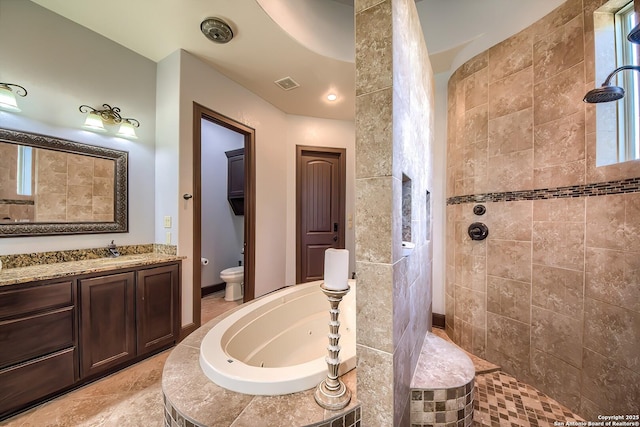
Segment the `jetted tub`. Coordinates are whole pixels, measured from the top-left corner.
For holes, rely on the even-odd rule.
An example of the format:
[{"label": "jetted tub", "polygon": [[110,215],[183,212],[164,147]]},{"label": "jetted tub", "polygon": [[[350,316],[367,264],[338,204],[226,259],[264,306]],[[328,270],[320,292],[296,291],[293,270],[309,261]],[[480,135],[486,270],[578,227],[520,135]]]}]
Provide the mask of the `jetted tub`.
[{"label": "jetted tub", "polygon": [[[207,377],[220,386],[236,392],[257,395],[280,395],[306,390],[314,387],[328,375],[326,362],[330,315],[330,305],[320,288],[321,280],[285,288],[260,298],[234,312],[214,326],[203,339],[200,351],[200,365]],[[340,364],[339,376],[355,368],[355,281],[349,281],[351,289],[340,304]]]}]

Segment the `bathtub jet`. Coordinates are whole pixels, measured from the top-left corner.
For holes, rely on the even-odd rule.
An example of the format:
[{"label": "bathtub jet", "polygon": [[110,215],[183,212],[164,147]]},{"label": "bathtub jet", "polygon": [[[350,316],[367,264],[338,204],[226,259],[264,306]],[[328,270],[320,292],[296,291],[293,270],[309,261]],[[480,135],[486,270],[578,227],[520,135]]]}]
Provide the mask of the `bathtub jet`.
[{"label": "bathtub jet", "polygon": [[[279,395],[297,392],[313,388],[327,376],[327,365],[325,361],[328,340],[329,306],[326,297],[320,288],[321,280],[286,288],[258,299],[234,312],[215,325],[203,339],[200,351],[200,365],[208,378],[220,386],[232,391],[254,395]],[[355,281],[350,281],[351,290],[340,304],[341,363],[338,375],[342,375],[356,366],[355,347]]]}]

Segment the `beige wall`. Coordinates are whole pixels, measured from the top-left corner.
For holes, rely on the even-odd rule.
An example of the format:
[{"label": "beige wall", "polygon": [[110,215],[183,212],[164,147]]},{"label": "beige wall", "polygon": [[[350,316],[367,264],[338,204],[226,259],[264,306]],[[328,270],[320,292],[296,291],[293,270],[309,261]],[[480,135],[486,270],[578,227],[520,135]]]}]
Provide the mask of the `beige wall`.
[{"label": "beige wall", "polygon": [[[594,86],[593,24],[592,13],[603,0],[569,0],[549,15],[519,33],[466,62],[450,79],[448,96],[447,239],[446,309],[447,331],[461,347],[502,366],[504,370],[544,391],[587,419],[596,419],[598,414],[639,413],[640,394],[640,365],[637,353],[640,334],[640,293],[637,282],[640,269],[640,186],[637,180],[621,184],[618,180],[640,177],[640,161],[595,168],[595,120],[593,107],[581,102],[585,92]],[[490,230],[488,239],[480,242],[469,240],[466,227],[473,221],[486,222]],[[488,212],[480,218],[471,211],[477,200],[484,202]]]},{"label": "beige wall", "polygon": [[[409,385],[426,332],[430,329],[432,248],[430,238],[431,221],[427,204],[427,193],[431,184],[431,153],[433,138],[433,77],[414,2],[410,0],[360,1],[356,1],[356,222],[357,316],[358,396],[363,405],[363,425],[380,426],[400,426],[409,424]],[[401,253],[403,213],[402,208],[402,186],[403,174],[411,179],[411,235],[416,247],[412,255],[403,258]]]},{"label": "beige wall", "polygon": [[[21,113],[0,111],[0,126],[4,128],[35,133],[128,152],[128,233],[109,233],[1,238],[0,255],[105,247],[113,240],[119,246],[154,242],[154,195],[156,96],[156,63],[94,32],[29,1],[0,0],[0,57],[12,59],[1,62],[0,81],[24,85],[29,95],[18,99]],[[105,102],[121,108],[125,116],[137,118],[142,125],[136,130],[138,137],[136,141],[115,137],[114,132],[96,133],[81,129],[86,116],[77,110],[82,103],[98,108]],[[47,37],[32,28],[47,28]]]},{"label": "beige wall", "polygon": [[[288,115],[218,72],[186,51],[177,51],[158,64],[158,83],[167,90],[159,92],[156,162],[157,216],[169,215],[174,217],[173,240],[178,243],[178,254],[187,256],[182,265],[183,292],[182,297],[182,325],[188,325],[192,320],[193,282],[193,267],[200,268],[200,264],[192,262],[193,204],[182,199],[184,193],[193,194],[192,175],[193,101],[257,130],[256,131],[256,290],[256,297],[295,283],[295,253],[295,144],[347,148],[347,184],[346,215],[353,213],[355,133],[353,122]],[[353,252],[353,230],[347,230],[347,248]],[[161,227],[157,232],[157,239],[162,239],[165,232]]]}]

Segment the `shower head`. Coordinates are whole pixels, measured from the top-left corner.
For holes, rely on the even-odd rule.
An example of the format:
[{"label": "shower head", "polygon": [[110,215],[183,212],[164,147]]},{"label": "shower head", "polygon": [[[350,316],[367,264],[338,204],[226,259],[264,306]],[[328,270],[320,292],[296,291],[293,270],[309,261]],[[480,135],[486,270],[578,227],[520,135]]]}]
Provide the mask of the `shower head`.
[{"label": "shower head", "polygon": [[588,92],[583,99],[584,102],[589,103],[599,103],[616,101],[624,97],[625,93],[624,88],[609,84],[614,75],[623,70],[634,70],[640,72],[640,66],[632,65],[626,65],[618,68],[609,74],[600,88],[596,88]]},{"label": "shower head", "polygon": [[630,42],[638,44],[640,44],[640,24],[637,24],[631,31],[628,35],[627,38]]},{"label": "shower head", "polygon": [[607,102],[616,101],[624,97],[625,92],[623,88],[616,86],[602,86],[602,87],[593,89],[588,92],[584,97],[583,101],[587,103],[600,103]]}]

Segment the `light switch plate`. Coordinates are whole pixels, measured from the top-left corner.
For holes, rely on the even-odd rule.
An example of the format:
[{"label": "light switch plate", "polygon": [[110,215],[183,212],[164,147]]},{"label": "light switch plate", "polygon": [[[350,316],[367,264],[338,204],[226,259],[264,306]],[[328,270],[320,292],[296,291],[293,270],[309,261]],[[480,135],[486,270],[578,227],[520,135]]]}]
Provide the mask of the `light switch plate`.
[{"label": "light switch plate", "polygon": [[170,245],[171,243],[171,232],[169,231],[167,231],[166,234],[165,244]]},{"label": "light switch plate", "polygon": [[171,228],[172,219],[171,216],[164,216],[164,228]]}]

